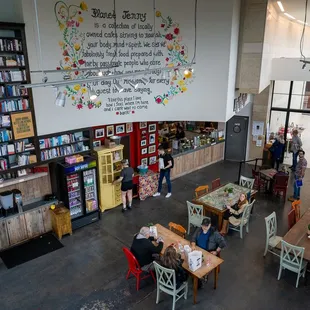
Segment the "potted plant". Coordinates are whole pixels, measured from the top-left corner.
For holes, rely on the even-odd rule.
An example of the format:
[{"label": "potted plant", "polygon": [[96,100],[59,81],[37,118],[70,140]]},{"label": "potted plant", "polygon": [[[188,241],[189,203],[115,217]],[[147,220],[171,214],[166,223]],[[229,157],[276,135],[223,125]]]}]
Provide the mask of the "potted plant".
[{"label": "potted plant", "polygon": [[233,196],[233,188],[228,188],[227,190],[228,194],[228,197],[232,198]]}]

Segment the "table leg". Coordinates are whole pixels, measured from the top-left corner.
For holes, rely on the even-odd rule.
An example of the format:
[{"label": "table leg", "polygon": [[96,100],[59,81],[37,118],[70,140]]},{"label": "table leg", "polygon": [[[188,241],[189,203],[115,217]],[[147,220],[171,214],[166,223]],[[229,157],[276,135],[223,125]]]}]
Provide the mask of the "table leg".
[{"label": "table leg", "polygon": [[198,288],[198,279],[195,275],[193,278],[194,282],[193,280],[193,303],[196,304],[196,300]]},{"label": "table leg", "polygon": [[218,222],[219,220],[218,225],[218,229],[220,232],[222,228],[223,216],[221,212],[219,215],[218,213]]},{"label": "table leg", "polygon": [[214,270],[214,289],[218,288],[217,287],[218,273],[218,267],[219,269],[218,265]]}]

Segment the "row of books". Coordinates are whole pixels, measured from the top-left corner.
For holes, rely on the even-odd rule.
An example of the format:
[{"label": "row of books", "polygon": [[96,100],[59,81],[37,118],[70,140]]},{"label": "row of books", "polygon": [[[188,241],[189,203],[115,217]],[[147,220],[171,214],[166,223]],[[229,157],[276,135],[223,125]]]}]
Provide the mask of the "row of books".
[{"label": "row of books", "polygon": [[0,133],[0,143],[5,142],[12,140],[13,136],[12,135],[12,131],[7,129],[3,130],[1,130]]},{"label": "row of books", "polygon": [[6,159],[0,158],[0,170],[4,171],[2,170],[7,170],[8,168],[8,160]]},{"label": "row of books", "polygon": [[0,112],[4,113],[9,112],[21,111],[30,109],[29,108],[29,103],[28,99],[24,98],[25,99],[7,100],[5,100],[0,102]]},{"label": "row of books", "polygon": [[53,147],[60,146],[66,144],[77,142],[83,140],[83,137],[81,132],[73,134],[67,134],[59,136],[49,138],[41,139],[39,141],[40,149],[44,149]]},{"label": "row of books", "polygon": [[0,82],[10,82],[25,81],[26,79],[26,71],[24,70],[15,70],[13,71],[1,71],[0,76]]},{"label": "row of books", "polygon": [[0,66],[10,67],[19,66],[25,66],[25,62],[24,55],[12,55],[8,56],[0,56]]},{"label": "row of books", "polygon": [[20,89],[18,84],[16,85],[6,85],[5,87],[3,86],[0,87],[0,98],[12,97],[21,96],[26,96],[28,95],[28,91],[25,87],[25,89]]},{"label": "row of books", "polygon": [[12,156],[17,154],[15,153],[20,153],[33,151],[35,149],[33,144],[31,143],[26,143],[19,141],[20,142],[15,142],[15,144],[4,144],[0,145],[0,156]]},{"label": "row of books", "polygon": [[0,51],[12,51],[21,52],[22,50],[22,42],[19,40],[13,38],[11,39],[0,39]]},{"label": "row of books", "polygon": [[41,159],[42,161],[63,156],[65,156],[80,152],[85,150],[84,147],[83,142],[68,146],[62,146],[47,150],[43,151],[41,151]]},{"label": "row of books", "polygon": [[10,115],[3,115],[1,116],[0,117],[0,126],[3,127],[10,127],[11,125]]}]

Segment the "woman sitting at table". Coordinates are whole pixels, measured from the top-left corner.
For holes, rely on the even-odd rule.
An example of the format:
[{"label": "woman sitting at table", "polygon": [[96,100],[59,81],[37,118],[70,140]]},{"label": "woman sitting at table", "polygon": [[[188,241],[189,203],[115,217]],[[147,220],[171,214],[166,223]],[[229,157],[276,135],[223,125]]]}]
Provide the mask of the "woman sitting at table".
[{"label": "woman sitting at table", "polygon": [[227,206],[227,210],[224,214],[223,219],[222,228],[220,232],[221,235],[226,235],[228,231],[229,226],[229,222],[230,223],[235,226],[239,226],[243,212],[245,207],[248,204],[247,195],[243,193],[240,196],[238,203],[237,203],[233,206]]},{"label": "woman sitting at table", "polygon": [[176,249],[172,246],[168,246],[165,251],[162,257],[161,258],[160,264],[164,267],[166,268],[175,270],[176,284],[176,289],[178,289],[183,283],[183,282],[187,281],[188,275],[182,266],[183,262],[181,258],[180,254],[177,253]]}]

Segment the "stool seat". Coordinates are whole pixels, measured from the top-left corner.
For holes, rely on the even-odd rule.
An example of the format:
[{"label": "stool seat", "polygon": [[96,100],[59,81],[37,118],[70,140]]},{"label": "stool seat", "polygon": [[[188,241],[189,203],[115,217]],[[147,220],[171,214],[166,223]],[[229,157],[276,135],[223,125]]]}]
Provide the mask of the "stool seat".
[{"label": "stool seat", "polygon": [[59,204],[54,210],[50,210],[51,214],[52,224],[53,231],[54,231],[59,240],[62,239],[63,235],[69,234],[72,235],[72,226],[71,221],[70,210],[62,205],[63,204]]}]

